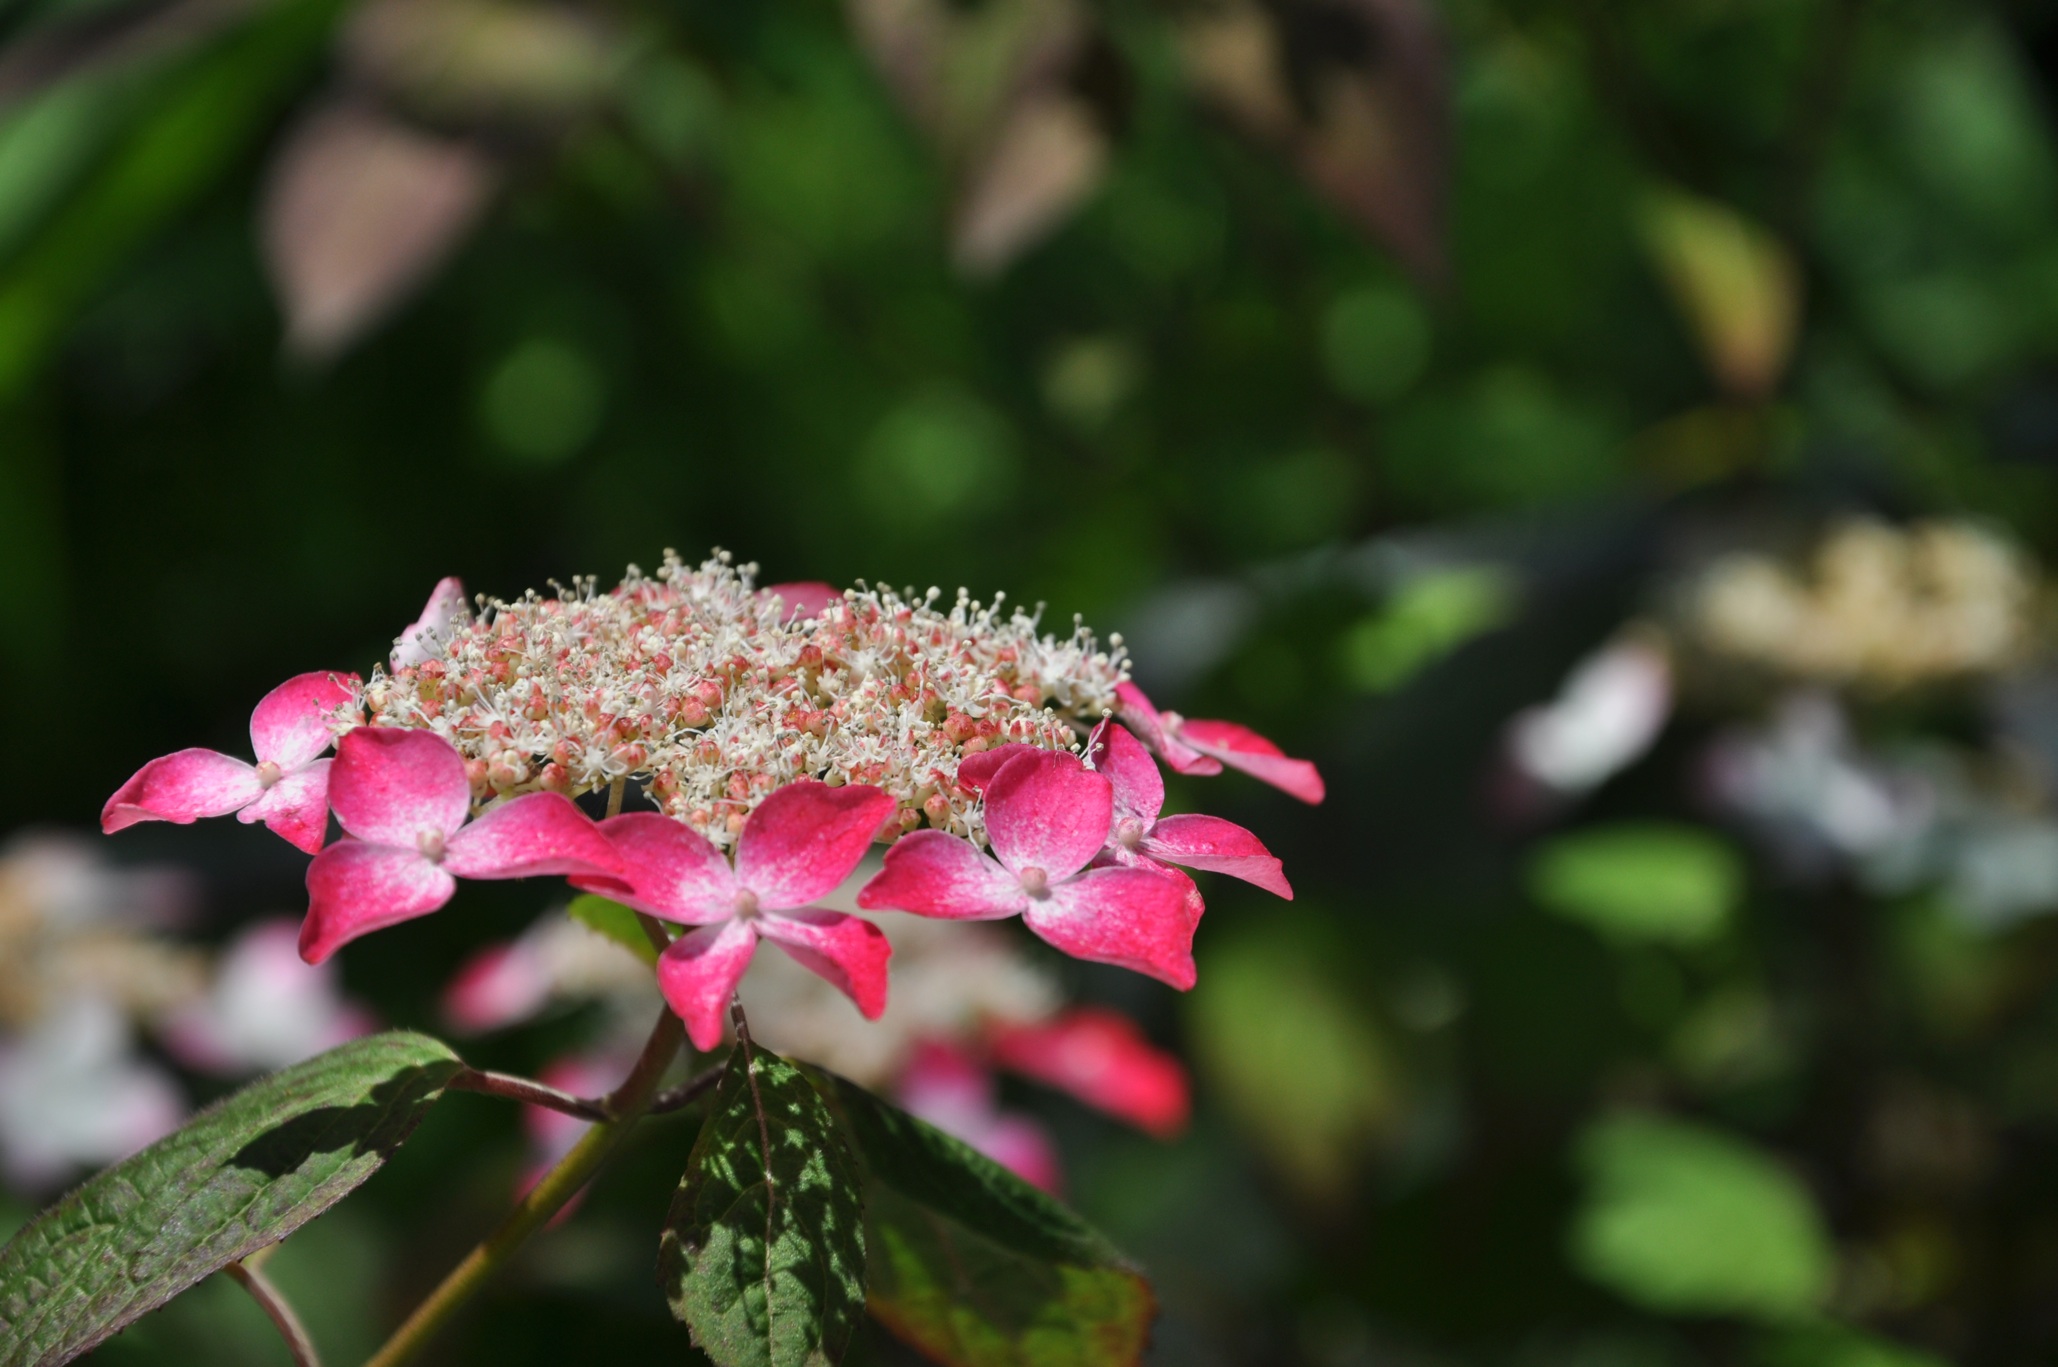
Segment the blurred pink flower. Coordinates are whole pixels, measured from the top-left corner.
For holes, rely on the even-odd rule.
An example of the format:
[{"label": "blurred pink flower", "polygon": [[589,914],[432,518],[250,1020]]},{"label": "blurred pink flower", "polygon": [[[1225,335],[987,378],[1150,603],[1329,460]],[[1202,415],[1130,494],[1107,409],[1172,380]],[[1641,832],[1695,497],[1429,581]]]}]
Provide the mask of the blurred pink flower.
[{"label": "blurred pink flower", "polygon": [[1172,864],[1229,874],[1291,901],[1293,894],[1280,863],[1249,830],[1220,818],[1196,814],[1159,817],[1166,795],[1161,774],[1141,742],[1120,725],[1106,724],[1098,729],[1092,751],[1094,769],[1106,776],[1113,790],[1114,814],[1107,846],[1108,855],[1120,865]]},{"label": "blurred pink flower", "polygon": [[614,817],[599,827],[619,853],[628,892],[576,877],[574,884],[604,893],[651,915],[695,927],[661,954],[657,971],[660,988],[700,1050],[714,1049],[722,1039],[727,1007],[762,935],[852,998],[864,1016],[875,1019],[885,1010],[890,946],[877,927],[859,917],[808,905],[832,891],[854,869],[898,804],[879,788],[857,784],[836,787],[804,779],[774,791],[746,820],[738,839],[735,864],[686,824],[651,812]]},{"label": "blurred pink flower", "polygon": [[199,1070],[231,1075],[271,1071],[289,1066],[376,1029],[377,1021],[365,1008],[343,997],[333,965],[308,965],[297,954],[297,926],[288,918],[266,920],[248,927],[227,945],[207,994],[170,1015],[160,1031],[165,1044],[182,1063]]},{"label": "blurred pink flower", "polygon": [[1635,634],[1617,637],[1581,661],[1566,678],[1555,700],[1525,709],[1510,721],[1505,738],[1509,756],[1521,774],[1558,794],[1574,795],[1593,790],[1647,751],[1663,729],[1672,710],[1673,682],[1669,656],[1660,644]]},{"label": "blurred pink flower", "polygon": [[1326,786],[1312,762],[1286,756],[1270,741],[1238,723],[1215,720],[1187,720],[1175,712],[1158,712],[1144,693],[1133,683],[1118,684],[1119,715],[1153,751],[1180,773],[1199,775],[1216,774],[1225,765],[1241,770],[1309,804],[1320,804],[1326,795]]},{"label": "blurred pink flower", "polygon": [[1086,768],[1076,755],[1031,749],[1008,758],[984,786],[991,857],[969,841],[937,830],[916,831],[889,848],[882,871],[858,893],[861,908],[896,909],[943,919],[999,919],[1020,913],[1032,931],[1055,947],[1078,958],[1135,969],[1185,990],[1196,981],[1191,948],[1198,912],[1186,896],[1191,880],[1149,868],[1087,867],[1108,843],[1114,798],[1107,778]]},{"label": "blurred pink flower", "polygon": [[507,801],[467,824],[471,798],[462,758],[451,744],[433,732],[361,726],[340,741],[330,780],[330,800],[345,831],[353,837],[324,848],[306,873],[311,904],[299,936],[301,956],[318,964],[344,944],[367,933],[433,912],[451,899],[458,877],[490,879],[573,873],[605,877],[621,866],[611,844],[570,800],[556,793],[534,793]]},{"label": "blurred pink flower", "polygon": [[1027,1023],[996,1022],[989,1036],[989,1052],[997,1064],[1062,1090],[1157,1137],[1170,1138],[1184,1129],[1190,1116],[1189,1084],[1178,1058],[1152,1045],[1132,1020],[1104,1007],[1077,1007],[1046,1021]]},{"label": "blurred pink flower", "polygon": [[1062,1174],[1055,1147],[1044,1127],[1026,1117],[999,1110],[994,1083],[990,1074],[965,1053],[938,1041],[920,1043],[896,1087],[896,1099],[906,1111],[960,1140],[1042,1189],[1056,1194],[1062,1188]]},{"label": "blurred pink flower", "polygon": [[314,671],[293,677],[265,695],[252,714],[250,730],[256,765],[208,749],[191,747],[152,761],[134,774],[106,803],[101,816],[103,832],[112,833],[142,821],[163,820],[180,824],[235,812],[243,823],[259,822],[310,854],[321,849],[326,835],[329,760],[319,758],[331,745],[336,718],[353,702],[357,676]]}]

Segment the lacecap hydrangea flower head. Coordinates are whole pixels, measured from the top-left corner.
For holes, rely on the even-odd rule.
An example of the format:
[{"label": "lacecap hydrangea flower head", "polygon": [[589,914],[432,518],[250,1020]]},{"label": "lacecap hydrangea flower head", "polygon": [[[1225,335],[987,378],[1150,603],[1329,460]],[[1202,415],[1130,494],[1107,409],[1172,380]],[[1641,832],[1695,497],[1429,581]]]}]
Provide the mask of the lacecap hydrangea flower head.
[{"label": "lacecap hydrangea flower head", "polygon": [[[693,568],[669,553],[654,577],[634,568],[606,593],[590,578],[553,593],[473,602],[448,578],[369,679],[340,670],[297,675],[261,701],[251,727],[257,763],[191,749],[149,763],[108,801],[103,827],[237,813],[314,852],[300,952],[317,963],[358,936],[439,910],[462,879],[562,875],[673,927],[657,968],[660,989],[702,1049],[720,1042],[726,1005],[762,938],[845,992],[869,1018],[884,1010],[890,945],[867,919],[814,905],[852,873],[874,842],[890,847],[857,905],[954,920],[1014,917],[1066,954],[1144,972],[1183,989],[1193,985],[1192,939],[1204,905],[1184,867],[1224,872],[1290,898],[1279,864],[1251,832],[1212,817],[1159,815],[1165,794],[1152,755],[1188,775],[1236,767],[1311,803],[1324,795],[1316,770],[1241,726],[1159,713],[1131,682],[1119,637],[1104,647],[1080,624],[1065,636],[1043,632],[1039,613],[940,593],[755,582],[755,569],[720,554]],[[606,793],[608,818],[598,821],[574,799]],[[626,791],[639,793],[649,808],[617,816]],[[327,811],[344,833],[328,841]]]}]

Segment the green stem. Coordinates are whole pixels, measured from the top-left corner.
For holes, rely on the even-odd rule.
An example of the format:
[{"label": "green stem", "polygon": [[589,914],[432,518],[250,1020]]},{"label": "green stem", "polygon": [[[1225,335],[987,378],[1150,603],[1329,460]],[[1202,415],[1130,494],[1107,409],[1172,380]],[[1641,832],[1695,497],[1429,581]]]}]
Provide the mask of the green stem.
[{"label": "green stem", "polygon": [[630,1075],[603,1103],[612,1119],[596,1124],[516,1205],[503,1222],[462,1260],[366,1363],[364,1367],[398,1367],[414,1358],[457,1312],[513,1255],[530,1236],[552,1219],[588,1181],[637,1122],[643,1117],[683,1039],[678,1019],[667,1009],[660,1017]]}]

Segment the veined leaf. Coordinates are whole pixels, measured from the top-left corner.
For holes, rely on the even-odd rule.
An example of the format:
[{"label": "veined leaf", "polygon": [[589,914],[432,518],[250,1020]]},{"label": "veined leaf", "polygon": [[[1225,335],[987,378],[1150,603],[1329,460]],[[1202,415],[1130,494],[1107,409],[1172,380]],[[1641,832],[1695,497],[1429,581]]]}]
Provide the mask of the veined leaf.
[{"label": "veined leaf", "polygon": [[197,1115],[188,1125],[88,1181],[26,1227],[0,1253],[0,1367],[59,1367],[225,1266],[285,1238],[368,1179],[403,1141],[463,1064],[441,1041],[408,1032],[390,1032],[360,1039],[252,1084]]},{"label": "veined leaf", "polygon": [[1147,1281],[1099,1234],[1063,1205],[959,1141],[832,1075],[816,1074],[851,1136],[864,1170],[869,1309],[900,1338],[947,1367],[1125,1367],[1141,1360],[1156,1305]]},{"label": "veined leaf", "polygon": [[734,1048],[667,1220],[660,1248],[659,1280],[675,1315],[691,1328],[695,1342],[721,1367],[822,1367],[839,1361],[864,1307],[865,1236],[858,1170],[825,1102],[795,1065],[761,1048]]}]

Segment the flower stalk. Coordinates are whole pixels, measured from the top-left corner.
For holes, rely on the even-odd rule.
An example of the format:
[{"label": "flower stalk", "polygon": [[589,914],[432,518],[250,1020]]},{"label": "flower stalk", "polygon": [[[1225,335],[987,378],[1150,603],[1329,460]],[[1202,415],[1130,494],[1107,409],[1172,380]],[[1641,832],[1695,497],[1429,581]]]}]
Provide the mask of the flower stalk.
[{"label": "flower stalk", "polygon": [[364,1365],[368,1367],[398,1367],[415,1359],[426,1345],[536,1231],[548,1223],[588,1182],[650,1108],[664,1074],[680,1048],[684,1036],[678,1018],[668,1011],[660,1015],[637,1061],[624,1081],[600,1105],[614,1118],[597,1123],[518,1203],[495,1229],[461,1261]]}]

